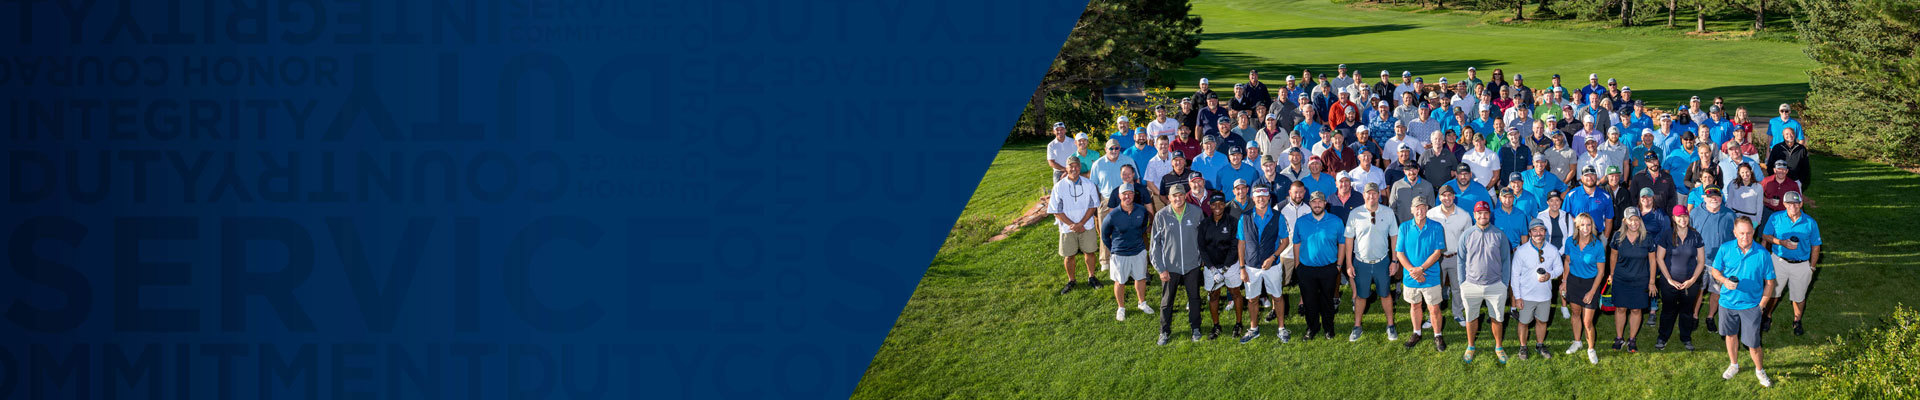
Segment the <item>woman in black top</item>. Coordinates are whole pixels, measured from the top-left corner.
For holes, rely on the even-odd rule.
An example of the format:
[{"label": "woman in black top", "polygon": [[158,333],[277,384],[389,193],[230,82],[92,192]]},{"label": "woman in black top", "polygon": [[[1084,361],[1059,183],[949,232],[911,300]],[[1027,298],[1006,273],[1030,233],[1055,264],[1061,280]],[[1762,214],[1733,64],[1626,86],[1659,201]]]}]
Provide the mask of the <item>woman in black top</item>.
[{"label": "woman in black top", "polygon": [[[1624,343],[1628,352],[1637,352],[1637,336],[1642,324],[1644,313],[1649,307],[1649,294],[1655,290],[1650,279],[1653,273],[1656,239],[1649,235],[1643,224],[1639,210],[1630,206],[1625,212],[1622,225],[1612,241],[1608,281],[1612,303],[1616,307],[1615,316],[1616,337],[1612,348],[1619,351]],[[1630,335],[1626,328],[1631,325]]]},{"label": "woman in black top", "polygon": [[1659,241],[1654,260],[1659,277],[1655,279],[1662,307],[1659,317],[1658,339],[1655,345],[1656,349],[1664,349],[1673,332],[1676,319],[1679,323],[1681,342],[1689,351],[1693,350],[1691,334],[1699,323],[1691,311],[1698,300],[1703,286],[1699,280],[1705,267],[1704,259],[1701,255],[1703,245],[1699,232],[1691,227],[1689,215],[1685,212],[1683,205],[1675,205],[1672,230]]}]

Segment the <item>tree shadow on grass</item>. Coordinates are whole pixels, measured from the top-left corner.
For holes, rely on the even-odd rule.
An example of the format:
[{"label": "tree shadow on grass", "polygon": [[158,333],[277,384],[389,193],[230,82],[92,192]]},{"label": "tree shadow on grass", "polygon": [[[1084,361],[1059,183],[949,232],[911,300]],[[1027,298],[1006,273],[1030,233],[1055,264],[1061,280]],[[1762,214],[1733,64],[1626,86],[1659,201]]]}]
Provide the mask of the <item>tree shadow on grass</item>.
[{"label": "tree shadow on grass", "polygon": [[1255,40],[1270,39],[1315,38],[1327,38],[1416,29],[1416,25],[1404,24],[1383,24],[1377,25],[1333,27],[1315,27],[1215,33],[1204,33],[1200,36],[1203,41],[1210,40],[1243,39]]},{"label": "tree shadow on grass", "polygon": [[[1232,83],[1244,82],[1248,69],[1256,69],[1262,72],[1262,81],[1274,90],[1284,85],[1284,76],[1299,75],[1302,70],[1309,70],[1317,75],[1335,73],[1337,64],[1308,64],[1283,62],[1278,59],[1269,59],[1235,51],[1205,50],[1202,55],[1191,60],[1175,75],[1180,85],[1194,85],[1201,76],[1223,81],[1211,84],[1218,92],[1224,88],[1226,96],[1231,94]],[[1359,71],[1369,84],[1375,81],[1379,70],[1388,70],[1393,81],[1397,83],[1401,71],[1411,72],[1415,76],[1424,78],[1427,83],[1437,83],[1439,77],[1448,76],[1456,79],[1464,77],[1466,68],[1475,67],[1482,69],[1498,68],[1506,64],[1499,61],[1488,59],[1390,61],[1358,59],[1346,63],[1351,71]]]},{"label": "tree shadow on grass", "polygon": [[1803,103],[1809,90],[1808,83],[1781,83],[1777,84],[1738,85],[1699,89],[1654,89],[1633,91],[1634,98],[1645,100],[1649,106],[1656,106],[1666,109],[1675,109],[1678,105],[1683,105],[1693,96],[1701,96],[1703,106],[1711,103],[1714,96],[1724,97],[1729,109],[1727,114],[1730,118],[1733,114],[1731,108],[1745,106],[1751,116],[1777,116],[1777,106],[1782,103]]}]

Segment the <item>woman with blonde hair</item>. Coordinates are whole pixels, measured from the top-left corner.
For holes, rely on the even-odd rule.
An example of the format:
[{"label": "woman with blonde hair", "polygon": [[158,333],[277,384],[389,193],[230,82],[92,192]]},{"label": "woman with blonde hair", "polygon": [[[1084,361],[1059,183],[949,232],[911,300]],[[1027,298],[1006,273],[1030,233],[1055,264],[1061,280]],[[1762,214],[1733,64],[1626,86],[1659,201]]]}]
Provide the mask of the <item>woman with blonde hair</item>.
[{"label": "woman with blonde hair", "polygon": [[[1583,348],[1583,339],[1588,342],[1596,341],[1594,325],[1599,297],[1598,277],[1606,274],[1608,269],[1606,246],[1600,237],[1592,215],[1583,213],[1574,218],[1574,234],[1566,239],[1561,248],[1564,254],[1563,264],[1567,266],[1565,283],[1561,288],[1561,294],[1573,311],[1572,328],[1573,340],[1565,354],[1574,354]],[[1589,346],[1586,352],[1590,363],[1597,364],[1597,351]]]},{"label": "woman with blonde hair", "polygon": [[[1641,217],[1642,211],[1635,207],[1629,207],[1625,212],[1621,229],[1614,238],[1610,251],[1610,273],[1607,280],[1613,304],[1616,308],[1614,317],[1616,332],[1613,349],[1620,350],[1624,346],[1629,353],[1637,352],[1637,336],[1650,301],[1650,296],[1656,289],[1651,278],[1654,273],[1656,251],[1655,240],[1648,232]],[[1627,329],[1631,324],[1631,332]]]}]

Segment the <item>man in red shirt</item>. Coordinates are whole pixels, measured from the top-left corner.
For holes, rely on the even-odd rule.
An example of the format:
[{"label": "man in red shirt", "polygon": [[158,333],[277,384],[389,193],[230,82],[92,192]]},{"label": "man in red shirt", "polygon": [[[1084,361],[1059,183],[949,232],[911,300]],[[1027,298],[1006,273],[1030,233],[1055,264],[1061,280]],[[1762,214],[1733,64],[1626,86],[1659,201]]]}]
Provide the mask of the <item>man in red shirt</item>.
[{"label": "man in red shirt", "polygon": [[1346,114],[1347,110],[1353,110],[1358,111],[1358,105],[1349,99],[1352,95],[1343,87],[1338,90],[1338,101],[1329,106],[1329,115],[1327,123],[1330,126],[1338,126],[1347,119]]},{"label": "man in red shirt", "polygon": [[1768,211],[1767,216],[1763,216],[1763,221],[1770,217],[1771,213],[1786,210],[1781,198],[1787,193],[1801,191],[1800,183],[1788,177],[1789,168],[1784,160],[1776,160],[1773,165],[1773,174],[1762,182],[1762,187],[1765,199],[1764,204]]},{"label": "man in red shirt", "polygon": [[1182,125],[1177,128],[1177,133],[1176,137],[1170,144],[1171,150],[1185,154],[1186,161],[1191,161],[1193,157],[1198,155],[1200,151],[1200,145],[1198,141],[1194,139],[1194,129],[1190,126]]},{"label": "man in red shirt", "polygon": [[1345,139],[1343,135],[1336,133],[1325,136],[1326,149],[1320,153],[1320,157],[1325,163],[1327,171],[1343,172],[1357,167],[1358,163],[1355,152],[1345,144]]}]

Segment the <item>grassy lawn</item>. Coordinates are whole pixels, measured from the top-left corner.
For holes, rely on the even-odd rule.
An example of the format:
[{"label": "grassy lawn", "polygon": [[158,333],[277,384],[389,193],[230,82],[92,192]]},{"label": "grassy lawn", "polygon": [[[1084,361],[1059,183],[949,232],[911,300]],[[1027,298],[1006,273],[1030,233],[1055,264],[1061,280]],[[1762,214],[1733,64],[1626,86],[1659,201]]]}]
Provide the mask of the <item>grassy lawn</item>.
[{"label": "grassy lawn", "polygon": [[[1891,225],[1920,219],[1920,176],[1884,165],[1817,156],[1813,216],[1821,222],[1828,241],[1825,265],[1812,289],[1807,337],[1796,337],[1779,329],[1768,335],[1768,369],[1777,387],[1764,390],[1751,380],[1750,367],[1731,383],[1717,377],[1726,360],[1716,336],[1697,331],[1698,352],[1651,350],[1653,330],[1643,330],[1643,353],[1602,351],[1600,366],[1567,356],[1497,365],[1488,350],[1472,365],[1458,361],[1465,341],[1459,326],[1448,326],[1449,352],[1435,353],[1429,344],[1409,351],[1380,334],[1386,321],[1376,308],[1364,318],[1367,335],[1357,344],[1339,340],[1278,344],[1271,334],[1244,346],[1229,338],[1156,347],[1157,317],[1131,312],[1126,322],[1113,321],[1111,289],[1077,289],[1066,296],[1054,295],[1063,279],[1052,228],[1045,224],[1020,230],[1004,241],[985,243],[1047,187],[1043,142],[1021,142],[1003,147],[854,393],[857,398],[1073,398],[1402,397],[1478,397],[1563,398],[1571,396],[1630,397],[1807,397],[1812,389],[1814,365],[1826,362],[1814,354],[1830,337],[1884,316],[1905,294],[1920,290],[1920,235],[1889,229]],[[1377,71],[1381,62],[1424,74],[1458,76],[1467,65],[1525,71],[1609,71],[1649,95],[1675,102],[1694,92],[1727,94],[1731,104],[1770,105],[1804,94],[1806,60],[1792,46],[1756,41],[1690,41],[1465,24],[1466,18],[1357,11],[1319,1],[1292,3],[1214,1],[1195,6],[1207,22],[1206,53],[1184,73],[1236,80],[1249,65],[1278,71],[1308,65],[1320,70],[1340,61]],[[1565,321],[1555,321],[1548,343],[1563,351],[1570,337]],[[1611,316],[1599,319],[1601,340],[1611,339]],[[1399,326],[1407,332],[1405,305],[1397,302]],[[1296,315],[1287,325],[1300,332],[1305,326]],[[1463,40],[1474,47],[1446,47]],[[1335,321],[1351,320],[1344,310]],[[1736,56],[1740,67],[1725,65]]]},{"label": "grassy lawn", "polygon": [[1245,81],[1247,69],[1259,69],[1271,88],[1284,83],[1283,78],[1309,68],[1317,74],[1333,72],[1343,62],[1372,82],[1382,68],[1390,71],[1396,81],[1401,71],[1409,71],[1433,84],[1441,77],[1461,79],[1469,65],[1481,69],[1481,79],[1488,79],[1493,68],[1526,75],[1530,87],[1545,88],[1552,73],[1562,74],[1569,90],[1584,86],[1589,72],[1616,79],[1634,89],[1634,97],[1666,110],[1682,104],[1691,96],[1725,96],[1729,105],[1745,105],[1754,116],[1771,116],[1778,103],[1802,101],[1808,89],[1806,72],[1815,66],[1798,44],[1753,40],[1707,40],[1604,30],[1544,29],[1485,23],[1473,13],[1410,13],[1394,11],[1364,11],[1322,0],[1280,1],[1256,0],[1195,1],[1194,12],[1204,18],[1202,54],[1172,74],[1178,80],[1174,95],[1191,94],[1201,76],[1216,80],[1215,90],[1230,96],[1232,83]]}]

